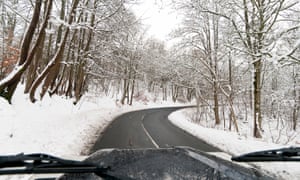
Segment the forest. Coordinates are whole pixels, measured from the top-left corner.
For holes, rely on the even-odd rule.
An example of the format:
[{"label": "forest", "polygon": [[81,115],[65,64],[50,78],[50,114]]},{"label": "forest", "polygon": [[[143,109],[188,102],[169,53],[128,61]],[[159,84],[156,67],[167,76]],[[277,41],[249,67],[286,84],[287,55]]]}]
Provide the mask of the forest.
[{"label": "forest", "polygon": [[100,96],[114,96],[122,104],[132,104],[134,99],[145,92],[150,93],[158,97],[157,101],[171,100],[175,102],[197,103],[197,109],[192,115],[193,122],[201,124],[209,121],[206,125],[225,130],[241,133],[241,126],[248,124],[251,136],[261,139],[265,132],[277,132],[271,139],[276,143],[287,143],[299,135],[300,123],[300,4],[298,0],[189,0],[185,1],[170,0],[170,5],[180,16],[183,22],[168,35],[175,41],[171,46],[167,46],[165,41],[147,36],[147,30],[131,8],[141,2],[134,0],[0,0],[0,97],[10,102],[18,85],[24,85],[24,92],[32,103],[42,100],[45,95],[56,95],[70,98],[75,106],[86,93],[95,92]]}]

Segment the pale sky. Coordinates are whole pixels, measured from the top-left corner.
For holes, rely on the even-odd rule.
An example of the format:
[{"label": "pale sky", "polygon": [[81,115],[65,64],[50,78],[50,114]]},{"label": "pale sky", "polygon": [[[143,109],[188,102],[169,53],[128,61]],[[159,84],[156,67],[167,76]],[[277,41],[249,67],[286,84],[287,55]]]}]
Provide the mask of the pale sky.
[{"label": "pale sky", "polygon": [[133,6],[132,8],[135,13],[136,13],[137,17],[137,18],[141,19],[142,23],[149,27],[148,31],[148,35],[162,40],[166,40],[168,39],[168,35],[173,29],[177,27],[180,22],[178,15],[174,12],[170,6],[170,4],[168,4],[169,0],[143,0],[142,3]]}]

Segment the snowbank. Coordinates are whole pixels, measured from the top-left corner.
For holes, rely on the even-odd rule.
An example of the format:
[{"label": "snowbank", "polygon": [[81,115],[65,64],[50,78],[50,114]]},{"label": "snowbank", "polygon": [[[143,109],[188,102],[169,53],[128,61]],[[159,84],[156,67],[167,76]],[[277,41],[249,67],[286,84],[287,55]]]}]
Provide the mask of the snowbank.
[{"label": "snowbank", "polygon": [[1,142],[0,154],[13,154],[23,152],[27,153],[38,152],[50,153],[57,155],[79,155],[83,147],[87,145],[87,140],[91,139],[92,134],[96,132],[100,128],[105,126],[111,121],[113,114],[121,110],[113,104],[111,99],[103,99],[101,104],[97,104],[85,101],[81,102],[81,104],[77,106],[73,105],[71,100],[55,97],[51,98],[47,97],[41,102],[38,102],[34,104],[30,103],[27,99],[16,97],[13,105],[9,105],[6,101],[1,98],[0,101],[0,144]]}]

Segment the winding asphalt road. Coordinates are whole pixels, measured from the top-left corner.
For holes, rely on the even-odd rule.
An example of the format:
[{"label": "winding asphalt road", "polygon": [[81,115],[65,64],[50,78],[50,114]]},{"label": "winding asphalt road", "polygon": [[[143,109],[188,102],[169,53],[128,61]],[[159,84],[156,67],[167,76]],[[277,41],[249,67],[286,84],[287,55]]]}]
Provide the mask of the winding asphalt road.
[{"label": "winding asphalt road", "polygon": [[176,146],[187,146],[204,151],[209,152],[215,152],[220,150],[207,144],[206,143],[176,127],[168,121],[168,115],[172,112],[179,109],[184,107],[172,107],[170,108],[161,108],[142,110],[126,113],[118,117],[113,121],[99,138],[96,142],[91,151],[92,153],[100,149],[107,148],[162,148]]}]

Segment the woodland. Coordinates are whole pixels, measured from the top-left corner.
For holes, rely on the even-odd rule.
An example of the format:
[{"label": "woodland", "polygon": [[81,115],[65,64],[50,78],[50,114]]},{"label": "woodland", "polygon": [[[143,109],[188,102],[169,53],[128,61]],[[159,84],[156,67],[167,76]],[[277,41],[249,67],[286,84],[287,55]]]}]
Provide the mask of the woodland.
[{"label": "woodland", "polygon": [[76,105],[84,94],[94,91],[100,96],[116,95],[121,104],[132,104],[135,98],[146,92],[157,96],[159,101],[171,100],[175,102],[196,102],[198,109],[192,121],[199,123],[209,119],[213,125],[226,130],[239,132],[243,123],[250,123],[252,137],[261,138],[266,130],[266,125],[270,124],[281,133],[285,133],[288,142],[299,134],[300,125],[300,3],[296,0],[189,0],[185,1],[170,0],[169,4],[182,18],[181,24],[169,36],[175,41],[170,47],[162,40],[147,36],[147,29],[130,8],[141,2],[134,0],[0,0],[0,97],[10,102],[18,85],[24,84],[24,92],[31,102],[41,101],[46,94],[50,96],[56,95],[70,98]]}]

